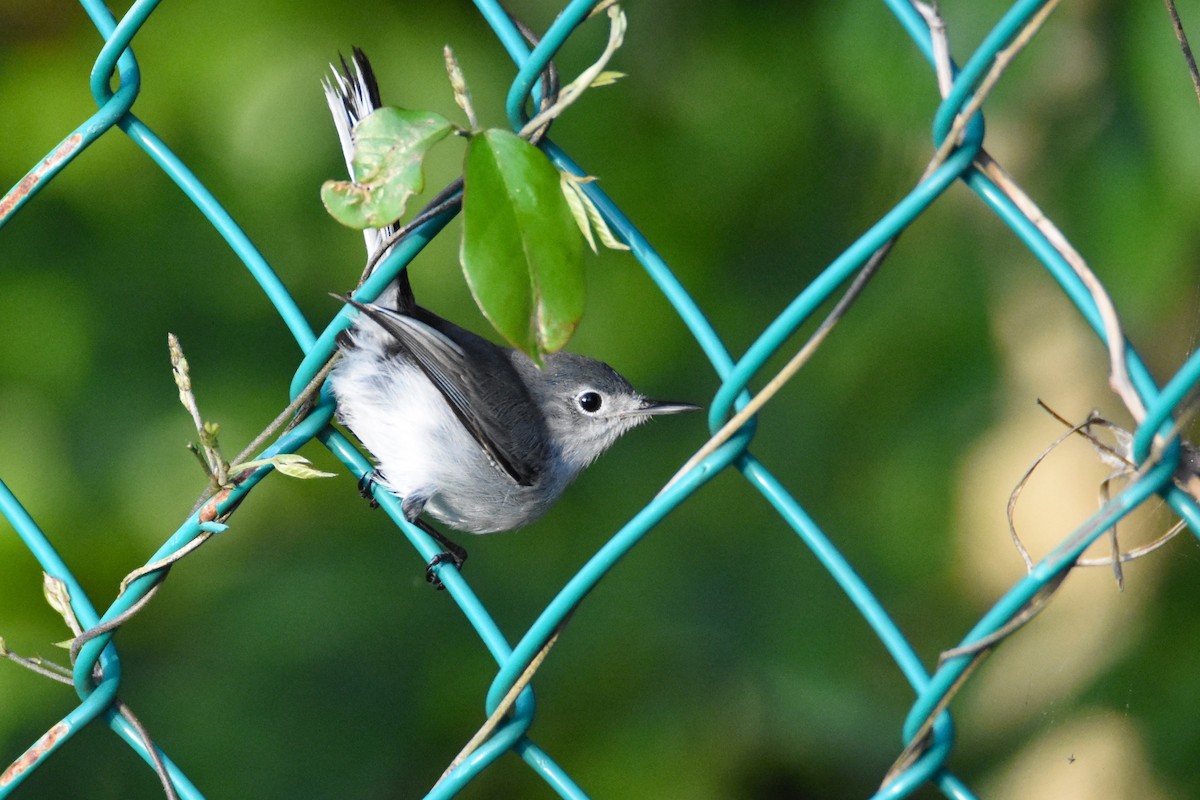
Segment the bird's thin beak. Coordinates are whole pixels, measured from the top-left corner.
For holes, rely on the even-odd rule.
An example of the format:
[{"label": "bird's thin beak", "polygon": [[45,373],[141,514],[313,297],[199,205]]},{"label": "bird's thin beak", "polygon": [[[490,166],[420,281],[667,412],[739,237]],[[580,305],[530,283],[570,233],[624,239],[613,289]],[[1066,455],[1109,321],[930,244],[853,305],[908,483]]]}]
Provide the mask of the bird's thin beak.
[{"label": "bird's thin beak", "polygon": [[690,411],[700,410],[701,406],[683,402],[663,401],[643,399],[641,406],[627,413],[634,415],[643,415],[647,416],[680,413]]}]

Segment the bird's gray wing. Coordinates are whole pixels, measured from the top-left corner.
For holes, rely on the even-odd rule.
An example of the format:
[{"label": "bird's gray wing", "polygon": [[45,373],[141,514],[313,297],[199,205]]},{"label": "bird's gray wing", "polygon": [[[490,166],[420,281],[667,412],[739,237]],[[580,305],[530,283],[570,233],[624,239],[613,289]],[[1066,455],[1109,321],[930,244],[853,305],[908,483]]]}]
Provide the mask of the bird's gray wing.
[{"label": "bird's gray wing", "polygon": [[483,400],[470,388],[479,381],[472,379],[470,367],[461,347],[446,335],[412,317],[377,305],[360,303],[349,297],[340,297],[367,315],[391,335],[438,390],[456,416],[493,464],[519,485],[531,486],[540,474],[542,452],[532,452],[524,459],[515,453],[509,427],[497,419],[491,405]]}]

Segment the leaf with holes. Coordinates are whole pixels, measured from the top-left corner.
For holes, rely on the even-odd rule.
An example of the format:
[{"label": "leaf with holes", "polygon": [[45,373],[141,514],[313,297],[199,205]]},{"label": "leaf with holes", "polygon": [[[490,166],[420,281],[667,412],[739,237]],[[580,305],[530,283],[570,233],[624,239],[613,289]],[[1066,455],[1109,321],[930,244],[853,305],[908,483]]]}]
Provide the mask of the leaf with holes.
[{"label": "leaf with holes", "polygon": [[423,189],[422,162],[429,149],[452,131],[454,126],[442,116],[433,112],[384,107],[377,110],[354,127],[353,181],[327,181],[321,188],[321,198],[328,212],[342,224],[357,229],[382,227],[398,220],[404,213],[408,200]]},{"label": "leaf with holes", "polygon": [[479,308],[496,330],[509,342],[539,363],[542,355],[559,350],[567,343],[583,313],[584,279],[582,264],[582,241],[560,186],[559,172],[539,149],[507,130],[491,129],[473,137],[468,146],[464,170],[463,232],[461,259],[467,282]]}]

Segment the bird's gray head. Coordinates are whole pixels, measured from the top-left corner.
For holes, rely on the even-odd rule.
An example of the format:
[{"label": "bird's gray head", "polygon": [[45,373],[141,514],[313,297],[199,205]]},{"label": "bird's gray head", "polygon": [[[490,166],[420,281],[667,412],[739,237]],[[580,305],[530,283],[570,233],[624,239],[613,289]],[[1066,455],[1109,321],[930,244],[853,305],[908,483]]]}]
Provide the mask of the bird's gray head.
[{"label": "bird's gray head", "polygon": [[698,409],[692,404],[651,400],[639,394],[626,379],[605,363],[576,354],[560,352],[546,357],[544,367],[526,376],[531,394],[543,413],[549,435],[562,461],[573,473],[582,470],[604,452],[624,433],[655,415],[676,413]]}]

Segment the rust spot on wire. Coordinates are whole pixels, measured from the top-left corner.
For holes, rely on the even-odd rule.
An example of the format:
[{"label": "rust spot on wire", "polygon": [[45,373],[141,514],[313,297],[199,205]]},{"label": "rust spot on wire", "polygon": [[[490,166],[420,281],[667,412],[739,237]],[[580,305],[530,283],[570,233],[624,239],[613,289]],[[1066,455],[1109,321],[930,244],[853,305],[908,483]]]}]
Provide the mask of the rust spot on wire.
[{"label": "rust spot on wire", "polygon": [[72,155],[78,150],[83,141],[83,136],[79,133],[74,133],[69,137],[45,159],[40,163],[38,167],[23,178],[4,198],[0,199],[0,221],[4,220],[34,189],[49,172]]},{"label": "rust spot on wire", "polygon": [[218,506],[228,498],[232,491],[232,487],[225,487],[212,497],[202,508],[199,514],[199,520],[202,522],[210,522],[214,520],[218,517]]},{"label": "rust spot on wire", "polygon": [[44,755],[51,750],[60,739],[68,733],[70,726],[65,722],[60,722],[48,731],[0,776],[0,788],[4,787],[21,776]]}]

